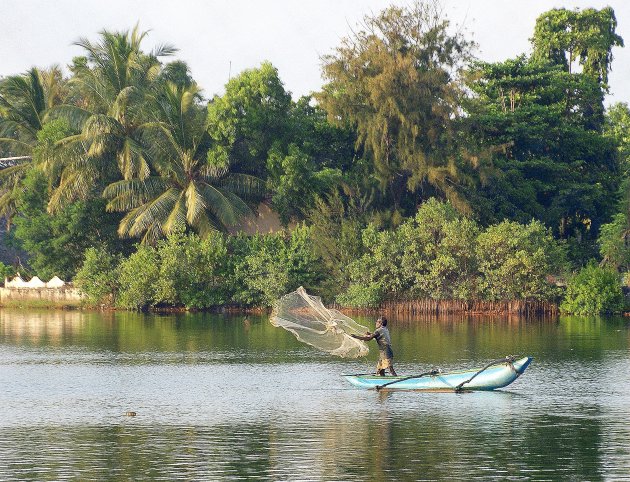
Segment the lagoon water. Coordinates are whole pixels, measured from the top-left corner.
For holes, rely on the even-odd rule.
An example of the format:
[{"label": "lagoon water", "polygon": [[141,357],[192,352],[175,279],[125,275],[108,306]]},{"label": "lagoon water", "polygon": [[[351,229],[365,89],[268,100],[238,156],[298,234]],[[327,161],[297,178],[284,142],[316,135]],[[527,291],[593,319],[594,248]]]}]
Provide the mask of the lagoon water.
[{"label": "lagoon water", "polygon": [[442,369],[473,368],[506,354],[528,354],[536,358],[524,376],[502,391],[483,393],[376,392],[353,389],[339,374],[371,371],[377,355],[374,343],[369,358],[348,361],[321,354],[295,340],[290,334],[271,326],[264,317],[234,317],[206,314],[164,316],[121,313],[46,312],[2,310],[0,316],[0,480],[438,480],[630,480],[630,322],[625,319],[590,319],[526,320],[482,317],[391,321],[392,340],[398,373],[409,374],[436,366]]}]

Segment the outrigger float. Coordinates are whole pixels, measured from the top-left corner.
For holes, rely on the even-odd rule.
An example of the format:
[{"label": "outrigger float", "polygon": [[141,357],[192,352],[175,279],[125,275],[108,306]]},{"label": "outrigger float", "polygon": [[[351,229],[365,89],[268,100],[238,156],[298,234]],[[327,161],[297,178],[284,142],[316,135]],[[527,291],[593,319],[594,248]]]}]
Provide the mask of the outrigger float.
[{"label": "outrigger float", "polygon": [[514,356],[509,356],[491,362],[481,369],[443,373],[436,369],[420,374],[409,376],[380,376],[367,374],[343,375],[354,387],[368,389],[416,390],[429,391],[487,391],[502,388],[509,385],[521,375],[532,361],[532,357],[525,357],[517,360]]}]

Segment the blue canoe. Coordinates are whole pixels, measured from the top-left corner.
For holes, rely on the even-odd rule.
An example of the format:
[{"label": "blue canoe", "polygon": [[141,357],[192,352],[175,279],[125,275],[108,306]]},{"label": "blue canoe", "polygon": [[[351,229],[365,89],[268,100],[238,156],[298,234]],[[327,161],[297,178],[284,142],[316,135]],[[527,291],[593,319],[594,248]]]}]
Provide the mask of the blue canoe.
[{"label": "blue canoe", "polygon": [[358,375],[343,375],[351,384],[359,388],[372,389],[418,390],[438,391],[479,390],[492,390],[504,387],[510,384],[522,374],[532,361],[532,357],[525,357],[517,360],[508,358],[495,361],[485,367],[476,370],[458,371],[446,373],[439,372],[420,376],[383,376],[362,374]]}]

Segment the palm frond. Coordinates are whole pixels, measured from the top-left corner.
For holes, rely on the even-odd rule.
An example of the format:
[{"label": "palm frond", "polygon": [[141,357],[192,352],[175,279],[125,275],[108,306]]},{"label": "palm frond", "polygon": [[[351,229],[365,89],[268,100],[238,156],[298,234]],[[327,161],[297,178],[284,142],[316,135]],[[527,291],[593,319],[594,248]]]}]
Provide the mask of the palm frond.
[{"label": "palm frond", "polygon": [[46,118],[51,120],[61,118],[65,119],[68,123],[71,129],[75,131],[81,131],[84,125],[90,117],[92,117],[93,113],[87,110],[77,106],[66,104],[53,107],[47,112]]},{"label": "palm frond", "polygon": [[218,220],[224,226],[232,226],[238,223],[242,218],[251,213],[251,210],[244,201],[234,194],[207,183],[200,183],[199,190],[205,199],[207,208]]},{"label": "palm frond", "polygon": [[137,237],[141,235],[151,226],[157,224],[162,225],[169,217],[178,199],[181,192],[173,188],[167,190],[155,199],[131,211],[128,215],[124,217],[119,227],[119,234],[126,236]]},{"label": "palm frond", "polygon": [[14,156],[31,155],[33,151],[33,146],[29,143],[14,138],[4,137],[0,137],[0,146],[4,147],[11,152]]},{"label": "palm frond", "polygon": [[118,181],[108,185],[104,190],[102,194],[104,198],[110,201],[107,206],[107,211],[128,211],[148,202],[148,201],[157,197],[163,192],[171,187],[167,181],[159,177],[155,176],[144,179],[134,179]]},{"label": "palm frond", "polygon": [[64,171],[61,178],[60,184],[53,191],[49,201],[47,209],[51,213],[56,213],[73,202],[79,199],[86,199],[94,187],[93,181],[96,176],[92,169],[87,168],[79,171]]},{"label": "palm frond", "polygon": [[187,217],[186,214],[186,193],[182,191],[169,216],[163,224],[162,226],[162,230],[166,235],[186,226]]},{"label": "palm frond", "polygon": [[178,49],[174,46],[170,44],[159,44],[151,51],[151,55],[155,57],[162,57],[169,56],[173,55],[178,52]]},{"label": "palm frond", "polygon": [[186,219],[191,226],[195,225],[201,213],[205,212],[206,204],[203,195],[198,190],[195,182],[190,182],[185,192],[186,198]]}]

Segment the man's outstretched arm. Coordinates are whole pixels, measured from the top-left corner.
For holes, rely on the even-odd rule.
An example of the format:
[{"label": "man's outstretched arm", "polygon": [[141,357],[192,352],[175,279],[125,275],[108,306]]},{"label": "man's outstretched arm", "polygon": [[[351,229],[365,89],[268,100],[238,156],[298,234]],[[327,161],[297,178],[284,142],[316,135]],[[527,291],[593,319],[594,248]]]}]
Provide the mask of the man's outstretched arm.
[{"label": "man's outstretched arm", "polygon": [[366,335],[362,336],[362,335],[351,334],[350,336],[354,338],[359,339],[364,341],[368,341],[372,340],[375,336],[373,333],[367,332]]}]

